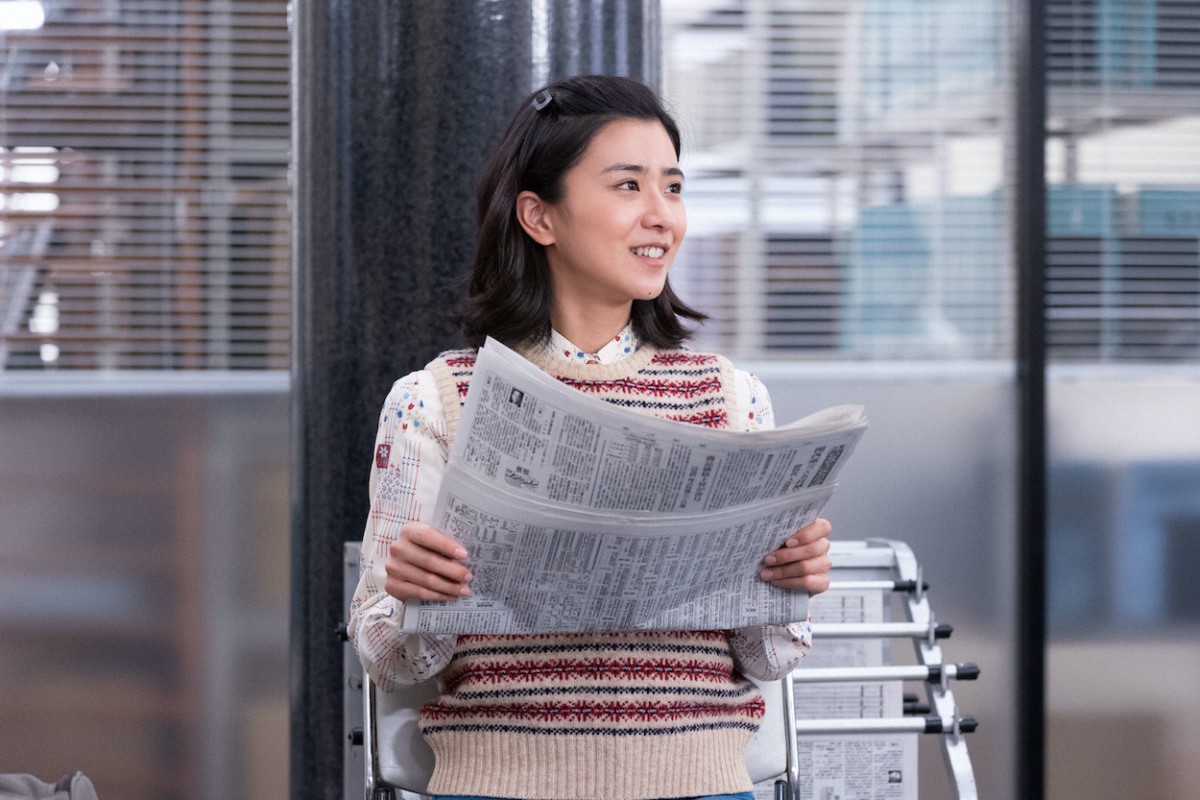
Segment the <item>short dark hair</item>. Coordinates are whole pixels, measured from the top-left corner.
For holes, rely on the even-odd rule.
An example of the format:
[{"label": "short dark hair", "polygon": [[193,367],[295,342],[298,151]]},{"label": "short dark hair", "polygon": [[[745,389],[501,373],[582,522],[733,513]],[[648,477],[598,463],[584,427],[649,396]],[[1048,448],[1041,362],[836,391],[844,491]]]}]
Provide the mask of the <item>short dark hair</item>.
[{"label": "short dark hair", "polygon": [[[553,298],[550,271],[544,247],[530,239],[516,218],[516,199],[521,191],[531,191],[550,204],[562,200],[565,174],[580,161],[593,138],[605,125],[622,119],[659,121],[668,133],[678,158],[680,147],[679,128],[653,91],[633,79],[590,74],[557,81],[530,95],[519,105],[504,136],[487,163],[478,190],[478,246],[469,280],[466,307],[459,319],[469,345],[479,347],[488,335],[508,344],[548,341]],[[668,281],[655,300],[633,300],[632,324],[638,339],[660,347],[676,347],[692,335],[679,318],[702,321],[707,317],[677,298]]]}]

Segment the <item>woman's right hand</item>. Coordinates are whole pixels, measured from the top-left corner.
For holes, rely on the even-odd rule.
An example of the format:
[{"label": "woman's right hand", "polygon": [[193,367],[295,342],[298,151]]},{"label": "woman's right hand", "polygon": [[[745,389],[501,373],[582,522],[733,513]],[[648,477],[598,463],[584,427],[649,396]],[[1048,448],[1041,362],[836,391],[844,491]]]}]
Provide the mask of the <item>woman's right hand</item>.
[{"label": "woman's right hand", "polygon": [[390,545],[386,567],[385,591],[397,599],[450,600],[469,595],[472,575],[463,562],[468,553],[462,545],[426,524],[413,521],[404,524],[397,540]]}]

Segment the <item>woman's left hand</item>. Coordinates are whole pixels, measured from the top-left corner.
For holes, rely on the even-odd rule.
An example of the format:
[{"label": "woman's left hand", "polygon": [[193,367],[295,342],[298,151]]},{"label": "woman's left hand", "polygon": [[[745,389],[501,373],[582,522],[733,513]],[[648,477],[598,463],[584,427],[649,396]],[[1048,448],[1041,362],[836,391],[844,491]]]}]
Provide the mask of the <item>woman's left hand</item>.
[{"label": "woman's left hand", "polygon": [[797,590],[805,590],[811,595],[816,595],[829,588],[829,574],[832,564],[828,555],[830,544],[828,537],[831,531],[831,524],[824,519],[818,519],[797,531],[778,549],[768,554],[764,559],[764,567],[760,573],[760,577],[779,587]]}]

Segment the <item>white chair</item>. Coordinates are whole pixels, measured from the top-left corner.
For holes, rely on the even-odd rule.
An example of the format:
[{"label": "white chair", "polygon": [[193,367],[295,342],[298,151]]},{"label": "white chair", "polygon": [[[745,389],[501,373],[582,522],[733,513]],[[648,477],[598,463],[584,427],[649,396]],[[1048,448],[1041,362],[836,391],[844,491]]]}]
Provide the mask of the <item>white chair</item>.
[{"label": "white chair", "polygon": [[434,755],[417,727],[420,708],[438,696],[437,682],[432,680],[412,686],[400,687],[391,692],[381,692],[364,677],[363,706],[364,730],[365,787],[366,797],[372,800],[394,795],[397,789],[424,796],[434,767]]}]

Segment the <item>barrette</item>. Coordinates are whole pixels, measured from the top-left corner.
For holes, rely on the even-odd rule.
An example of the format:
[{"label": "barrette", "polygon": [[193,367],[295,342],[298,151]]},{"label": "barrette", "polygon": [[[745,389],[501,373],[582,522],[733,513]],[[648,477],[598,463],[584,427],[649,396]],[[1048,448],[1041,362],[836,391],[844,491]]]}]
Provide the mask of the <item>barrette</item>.
[{"label": "barrette", "polygon": [[553,98],[551,94],[548,90],[542,90],[533,98],[532,105],[534,110],[539,112],[552,102]]}]

